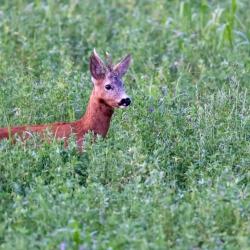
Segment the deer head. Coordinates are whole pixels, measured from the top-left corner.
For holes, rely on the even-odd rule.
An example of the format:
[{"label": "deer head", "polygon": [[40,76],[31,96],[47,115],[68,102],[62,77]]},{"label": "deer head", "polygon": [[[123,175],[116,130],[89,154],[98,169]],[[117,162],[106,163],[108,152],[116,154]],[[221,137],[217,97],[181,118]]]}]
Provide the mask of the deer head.
[{"label": "deer head", "polygon": [[101,59],[95,50],[90,57],[90,70],[92,78],[92,81],[94,85],[94,93],[97,98],[104,103],[109,106],[113,108],[126,107],[130,105],[131,101],[130,97],[126,94],[123,83],[122,78],[128,70],[129,65],[131,61],[131,57],[132,56],[128,55],[124,58],[116,65],[112,65],[111,57],[107,54],[107,63],[105,64]]}]

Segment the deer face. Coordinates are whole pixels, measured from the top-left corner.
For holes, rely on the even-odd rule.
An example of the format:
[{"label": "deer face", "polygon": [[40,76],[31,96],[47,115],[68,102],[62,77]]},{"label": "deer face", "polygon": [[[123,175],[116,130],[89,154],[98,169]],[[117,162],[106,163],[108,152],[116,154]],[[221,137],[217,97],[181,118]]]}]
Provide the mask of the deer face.
[{"label": "deer face", "polygon": [[95,50],[90,57],[90,70],[92,78],[92,81],[94,85],[94,92],[98,99],[107,105],[113,108],[123,107],[122,108],[126,107],[130,105],[131,101],[130,97],[126,94],[123,83],[122,78],[124,76],[128,69],[131,59],[130,55],[127,56],[114,66],[109,61],[108,65],[103,62]]}]

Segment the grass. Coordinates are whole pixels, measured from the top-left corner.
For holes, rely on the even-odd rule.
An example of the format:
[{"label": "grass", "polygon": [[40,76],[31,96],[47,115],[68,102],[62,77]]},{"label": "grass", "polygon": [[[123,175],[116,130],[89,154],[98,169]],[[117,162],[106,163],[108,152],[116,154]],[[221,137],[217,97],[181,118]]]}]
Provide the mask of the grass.
[{"label": "grass", "polygon": [[48,144],[35,137],[25,145],[18,143],[12,146],[7,140],[0,142],[0,249],[158,249],[248,249],[250,242],[250,204],[249,190],[250,142],[250,100],[249,95],[250,63],[250,18],[248,12],[250,5],[248,0],[216,1],[167,1],[161,0],[97,1],[41,1],[12,0],[0,2],[0,127],[24,124],[46,123],[56,121],[71,121],[79,118],[84,112],[92,86],[88,69],[88,58],[94,47],[103,55],[106,50],[117,59],[129,52],[133,55],[133,64],[125,80],[127,92],[133,97],[133,104],[128,110],[116,110],[108,136],[105,140],[99,138],[95,144],[91,144],[91,133],[86,138],[86,153],[78,155],[73,137],[68,149],[64,149],[62,143],[57,141]]}]

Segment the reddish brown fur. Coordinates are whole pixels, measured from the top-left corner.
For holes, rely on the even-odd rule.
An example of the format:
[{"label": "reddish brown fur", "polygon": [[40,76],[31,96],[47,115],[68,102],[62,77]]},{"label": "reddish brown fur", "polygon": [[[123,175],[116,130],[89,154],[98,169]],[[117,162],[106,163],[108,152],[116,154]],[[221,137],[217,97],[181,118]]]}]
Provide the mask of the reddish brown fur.
[{"label": "reddish brown fur", "polygon": [[[88,131],[92,131],[96,134],[98,134],[105,137],[107,133],[109,128],[112,115],[114,111],[114,108],[118,106],[117,97],[119,91],[114,95],[113,99],[110,99],[112,95],[109,94],[108,98],[105,97],[104,86],[107,81],[106,73],[105,78],[97,79],[98,75],[93,80],[94,84],[94,88],[90,97],[88,105],[85,113],[81,119],[73,122],[63,123],[65,122],[58,122],[45,125],[30,125],[14,127],[9,129],[7,128],[0,128],[0,140],[5,138],[9,138],[13,139],[13,135],[17,135],[24,140],[30,137],[32,133],[38,133],[44,135],[47,130],[51,131],[56,138],[60,138],[64,139],[66,146],[69,137],[72,133],[76,135],[77,145],[81,151],[83,143],[84,136]],[[92,67],[97,67],[101,65],[101,67],[105,67],[103,63],[95,51],[92,57],[96,58],[100,61]],[[121,88],[120,92],[124,95],[123,87],[119,86],[117,87]],[[90,66],[92,76],[97,73],[92,71]],[[108,104],[107,101],[112,104]]]}]

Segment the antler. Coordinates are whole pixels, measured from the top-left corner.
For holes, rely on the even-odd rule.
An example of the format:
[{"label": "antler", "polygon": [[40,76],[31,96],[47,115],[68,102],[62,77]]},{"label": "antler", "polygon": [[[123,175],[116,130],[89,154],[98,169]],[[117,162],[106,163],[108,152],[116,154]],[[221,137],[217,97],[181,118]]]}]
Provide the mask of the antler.
[{"label": "antler", "polygon": [[107,52],[105,54],[107,65],[107,67],[111,70],[113,66],[112,62],[112,58],[110,54]]}]

